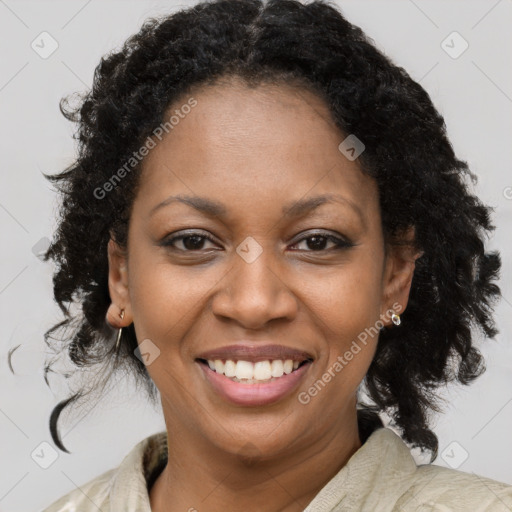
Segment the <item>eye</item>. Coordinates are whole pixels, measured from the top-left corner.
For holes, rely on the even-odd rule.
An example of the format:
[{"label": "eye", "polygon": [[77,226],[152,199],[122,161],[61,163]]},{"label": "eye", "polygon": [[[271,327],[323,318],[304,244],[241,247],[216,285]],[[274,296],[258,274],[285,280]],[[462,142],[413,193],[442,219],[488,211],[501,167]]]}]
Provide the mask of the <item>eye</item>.
[{"label": "eye", "polygon": [[[215,243],[215,239],[206,233],[188,232],[166,238],[160,245],[179,251],[188,252],[201,251],[204,247],[205,239]],[[181,244],[181,248],[176,246]]]},{"label": "eye", "polygon": [[[311,249],[309,250],[305,248],[306,252],[319,252],[329,250],[333,250],[349,248],[354,246],[354,244],[343,238],[335,236],[329,233],[320,232],[311,234],[308,236],[304,237],[294,244],[294,246],[305,242],[305,245]],[[328,243],[334,244],[328,249],[325,247]]]},{"label": "eye", "polygon": [[[332,250],[339,250],[349,248],[355,245],[344,238],[336,236],[330,233],[319,232],[321,233],[313,233],[308,236],[302,238],[291,247],[304,243],[307,248],[299,249],[308,252],[320,252]],[[169,247],[173,250],[184,252],[197,252],[205,249],[204,245],[206,240],[215,243],[215,239],[207,233],[201,232],[186,232],[165,238],[161,245],[165,247]],[[333,245],[329,248],[325,248],[329,243]]]}]

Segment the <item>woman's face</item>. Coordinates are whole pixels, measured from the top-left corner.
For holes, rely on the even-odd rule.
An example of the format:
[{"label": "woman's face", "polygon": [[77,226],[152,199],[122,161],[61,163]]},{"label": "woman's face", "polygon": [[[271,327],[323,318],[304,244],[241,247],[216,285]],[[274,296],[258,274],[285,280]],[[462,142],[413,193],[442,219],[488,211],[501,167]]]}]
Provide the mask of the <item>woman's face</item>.
[{"label": "woman's face", "polygon": [[[392,249],[386,258],[375,180],[367,176],[337,148],[345,137],[333,124],[326,106],[313,94],[293,87],[262,85],[252,90],[235,81],[200,89],[192,98],[197,102],[193,108],[181,108],[190,97],[173,106],[168,117],[178,109],[173,127],[145,157],[140,186],[130,219],[127,261],[112,240],[109,246],[111,308],[108,317],[117,326],[133,323],[148,371],[160,391],[168,431],[185,432],[206,448],[213,446],[234,454],[246,451],[275,457],[300,446],[311,445],[355,424],[356,391],[375,354],[378,327],[391,324],[387,311],[394,305],[397,312],[405,308],[414,262]],[[245,383],[217,372],[223,370],[243,378],[256,378],[258,383]],[[290,359],[301,366],[290,373],[289,363],[271,362]],[[207,361],[234,361],[211,369]],[[121,307],[126,310],[124,320],[115,317]],[[186,236],[171,242],[171,236]]]}]

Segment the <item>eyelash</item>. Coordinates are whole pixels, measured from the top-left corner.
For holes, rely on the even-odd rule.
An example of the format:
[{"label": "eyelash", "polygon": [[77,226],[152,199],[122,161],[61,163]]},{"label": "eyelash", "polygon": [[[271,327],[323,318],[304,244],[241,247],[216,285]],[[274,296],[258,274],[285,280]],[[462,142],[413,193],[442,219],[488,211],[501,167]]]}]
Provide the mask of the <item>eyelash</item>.
[{"label": "eyelash", "polygon": [[[304,241],[315,237],[324,238],[334,243],[335,247],[330,249],[312,250],[307,250],[304,252],[312,252],[316,253],[329,252],[335,250],[339,250],[351,248],[356,245],[343,238],[335,236],[329,233],[317,232],[309,235],[300,239],[292,245],[296,245]],[[187,253],[199,252],[203,249],[193,250],[187,250],[177,249],[173,245],[175,242],[182,239],[195,237],[209,240],[213,243],[216,243],[215,239],[210,235],[206,233],[201,233],[193,232],[191,233],[186,233],[168,238],[163,241],[161,245],[176,251]]]}]

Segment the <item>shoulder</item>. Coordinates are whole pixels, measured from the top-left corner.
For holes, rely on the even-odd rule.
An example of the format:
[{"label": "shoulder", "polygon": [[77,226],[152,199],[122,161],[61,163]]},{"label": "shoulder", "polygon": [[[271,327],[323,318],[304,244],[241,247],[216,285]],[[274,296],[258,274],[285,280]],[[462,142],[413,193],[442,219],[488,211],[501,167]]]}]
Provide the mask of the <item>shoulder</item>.
[{"label": "shoulder", "polygon": [[146,511],[150,512],[148,489],[148,484],[154,477],[155,473],[166,459],[167,447],[167,441],[166,432],[159,432],[144,439],[134,446],[118,467],[109,470],[84,484],[79,486],[63,496],[41,512],[96,512],[100,510],[104,512],[123,510],[126,505],[130,505],[131,509],[142,512]]},{"label": "shoulder", "polygon": [[397,502],[398,509],[405,508],[405,505],[414,503],[418,506],[413,510],[438,512],[461,511],[470,510],[474,512],[486,511],[490,510],[507,512],[512,510],[512,485],[501,482],[472,473],[468,473],[432,464],[425,465],[419,465],[414,473],[410,486]]},{"label": "shoulder", "polygon": [[408,446],[397,433],[388,428],[381,428],[374,431],[367,440],[354,454],[339,472],[320,492],[305,511],[312,512],[342,512],[362,510],[378,510],[382,512],[481,512],[487,511],[500,512],[510,512],[512,508],[512,486],[495,480],[433,464],[417,465]]},{"label": "shoulder", "polygon": [[108,510],[110,491],[118,469],[114,468],[109,470],[71,491],[60,498],[41,512],[85,512],[101,510]]},{"label": "shoulder", "polygon": [[381,429],[380,438],[388,448],[393,448],[393,453],[401,455],[396,457],[397,465],[395,475],[395,483],[397,490],[396,510],[409,510],[417,512],[444,512],[463,511],[482,512],[487,510],[510,512],[512,508],[512,485],[481,476],[474,473],[469,473],[434,464],[423,464],[417,465],[412,456],[409,448],[397,434],[388,429]]}]

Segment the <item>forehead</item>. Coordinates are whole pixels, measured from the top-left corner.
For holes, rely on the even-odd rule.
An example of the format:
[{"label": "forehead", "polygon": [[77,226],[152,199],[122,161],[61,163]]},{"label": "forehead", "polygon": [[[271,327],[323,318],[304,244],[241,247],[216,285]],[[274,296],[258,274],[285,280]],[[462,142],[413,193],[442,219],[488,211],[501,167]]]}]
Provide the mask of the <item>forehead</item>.
[{"label": "forehead", "polygon": [[[196,195],[218,199],[223,198],[226,204],[243,204],[246,210],[256,206],[287,203],[295,198],[326,193],[339,193],[349,198],[364,210],[375,208],[377,190],[373,179],[362,173],[356,161],[350,161],[339,151],[338,146],[346,136],[336,127],[326,104],[309,90],[292,86],[263,84],[252,88],[232,80],[199,89],[175,102],[167,111],[164,120],[174,116],[173,126],[147,155],[143,163],[140,189],[136,201],[146,209],[174,194]],[[192,100],[196,102],[193,108],[184,108]]]}]

